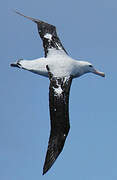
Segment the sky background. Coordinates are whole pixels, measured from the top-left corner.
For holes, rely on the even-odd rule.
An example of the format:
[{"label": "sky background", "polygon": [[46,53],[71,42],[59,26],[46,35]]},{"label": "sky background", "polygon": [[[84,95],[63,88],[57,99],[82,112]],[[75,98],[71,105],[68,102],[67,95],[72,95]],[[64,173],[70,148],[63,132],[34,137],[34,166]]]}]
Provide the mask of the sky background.
[{"label": "sky background", "polygon": [[[69,180],[73,179],[84,180],[117,180],[117,1],[115,0],[39,0],[3,0],[0,6],[0,96],[0,112],[1,116],[0,121],[0,180],[53,180],[65,179]],[[17,15],[12,11],[16,9],[26,15],[44,20],[52,24],[56,25],[59,36],[70,56],[76,59],[81,58],[92,63],[98,69],[105,72],[106,76],[105,78],[100,77],[93,74],[88,74],[74,80],[72,84],[70,96],[70,118],[71,128],[63,150],[56,162],[51,169],[46,175],[42,176],[42,171],[48,143],[50,128],[48,101],[48,92],[49,80],[45,78],[29,72],[15,68],[11,68],[9,64],[20,58],[29,59],[34,59],[43,56],[43,52],[42,43],[38,35],[37,28],[35,24]]]}]

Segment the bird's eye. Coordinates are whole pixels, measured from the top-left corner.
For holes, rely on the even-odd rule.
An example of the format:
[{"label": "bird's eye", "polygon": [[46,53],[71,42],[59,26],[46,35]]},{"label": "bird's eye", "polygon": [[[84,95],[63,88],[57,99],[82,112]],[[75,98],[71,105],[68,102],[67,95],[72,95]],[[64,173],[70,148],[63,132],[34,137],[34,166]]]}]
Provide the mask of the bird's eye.
[{"label": "bird's eye", "polygon": [[94,67],[91,65],[89,65],[89,67]]}]

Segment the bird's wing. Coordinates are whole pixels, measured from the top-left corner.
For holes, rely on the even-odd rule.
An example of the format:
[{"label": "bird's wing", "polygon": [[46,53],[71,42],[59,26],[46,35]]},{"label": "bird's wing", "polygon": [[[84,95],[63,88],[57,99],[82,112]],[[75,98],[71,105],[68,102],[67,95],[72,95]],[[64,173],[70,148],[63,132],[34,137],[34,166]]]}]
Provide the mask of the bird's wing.
[{"label": "bird's wing", "polygon": [[49,139],[47,152],[43,169],[43,174],[45,174],[51,167],[61,152],[63,148],[64,144],[70,128],[69,119],[69,96],[70,88],[72,80],[72,77],[67,77],[59,78],[53,77],[53,76],[50,72],[48,67],[47,65],[47,69],[49,72],[50,85],[49,90],[49,104],[50,112],[51,126],[51,130]]},{"label": "bird's wing", "polygon": [[49,50],[53,49],[56,50],[64,50],[65,53],[67,54],[67,53],[62,44],[58,36],[57,37],[56,27],[52,25],[45,22],[41,21],[40,20],[29,17],[22,14],[17,11],[14,11],[18,14],[22,16],[31,20],[37,24],[39,34],[43,42],[43,45],[45,53],[45,56],[46,58],[49,52]]}]

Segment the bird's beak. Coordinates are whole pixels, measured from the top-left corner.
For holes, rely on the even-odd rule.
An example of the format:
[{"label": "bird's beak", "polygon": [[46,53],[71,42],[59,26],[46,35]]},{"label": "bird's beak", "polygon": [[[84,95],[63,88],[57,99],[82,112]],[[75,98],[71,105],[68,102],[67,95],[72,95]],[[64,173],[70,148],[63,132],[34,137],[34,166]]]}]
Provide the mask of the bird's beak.
[{"label": "bird's beak", "polygon": [[105,74],[104,73],[97,70],[93,70],[95,71],[93,73],[100,76],[105,77]]}]

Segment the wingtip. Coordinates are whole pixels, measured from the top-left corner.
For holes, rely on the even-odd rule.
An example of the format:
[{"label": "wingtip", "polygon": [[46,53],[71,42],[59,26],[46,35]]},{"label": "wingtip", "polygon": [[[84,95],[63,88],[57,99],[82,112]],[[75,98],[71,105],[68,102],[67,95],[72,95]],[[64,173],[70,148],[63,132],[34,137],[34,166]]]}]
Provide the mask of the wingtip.
[{"label": "wingtip", "polygon": [[45,175],[48,171],[50,169],[44,168],[43,169],[43,174],[41,175]]},{"label": "wingtip", "polygon": [[13,12],[28,19],[36,23],[41,22],[40,20],[27,16],[26,16],[18,11],[19,10],[13,10]]},{"label": "wingtip", "polygon": [[43,171],[42,175],[45,175],[46,172]]},{"label": "wingtip", "polygon": [[12,11],[17,14],[22,15],[20,16],[25,16],[18,11],[19,10],[14,9]]},{"label": "wingtip", "polygon": [[12,9],[12,12],[17,13],[19,12],[15,9]]},{"label": "wingtip", "polygon": [[48,171],[50,168],[46,168],[48,167],[44,164],[43,170],[43,174],[41,175],[45,175]]}]

